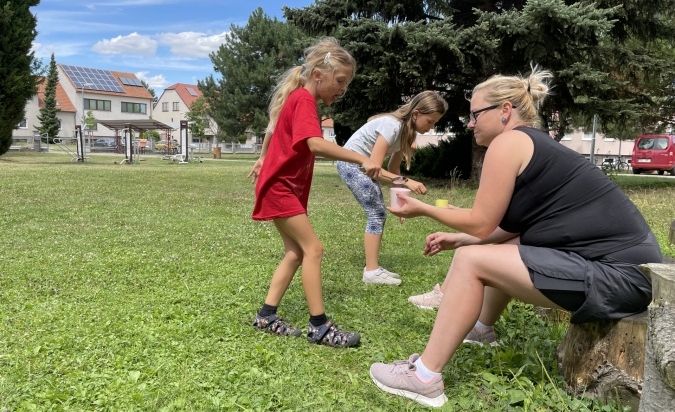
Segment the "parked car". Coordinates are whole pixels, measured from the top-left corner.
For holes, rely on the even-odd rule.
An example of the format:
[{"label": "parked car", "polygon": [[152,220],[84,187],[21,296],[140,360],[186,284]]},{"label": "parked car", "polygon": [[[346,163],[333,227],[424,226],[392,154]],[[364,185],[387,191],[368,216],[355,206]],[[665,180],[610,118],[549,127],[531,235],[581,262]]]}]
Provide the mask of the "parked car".
[{"label": "parked car", "polygon": [[93,147],[106,148],[110,148],[115,147],[115,139],[113,138],[99,138],[94,141],[93,146]]},{"label": "parked car", "polygon": [[649,171],[656,171],[662,176],[667,170],[671,175],[675,175],[675,135],[668,135],[652,134],[650,135],[640,135],[635,141],[631,159],[631,166],[634,174],[638,174]]}]

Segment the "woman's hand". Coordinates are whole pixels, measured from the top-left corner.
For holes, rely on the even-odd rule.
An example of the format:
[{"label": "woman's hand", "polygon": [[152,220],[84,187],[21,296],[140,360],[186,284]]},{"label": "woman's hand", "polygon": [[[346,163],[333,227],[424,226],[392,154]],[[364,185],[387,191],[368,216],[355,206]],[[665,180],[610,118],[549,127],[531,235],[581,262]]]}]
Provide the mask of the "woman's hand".
[{"label": "woman's hand", "polygon": [[419,195],[423,195],[427,193],[427,189],[423,183],[410,179],[409,178],[407,182],[405,182],[404,186],[409,189],[413,192]]},{"label": "woman's hand", "polygon": [[479,243],[480,239],[476,237],[461,233],[436,232],[426,237],[426,245],[423,254],[427,256],[432,256],[444,250],[452,250],[460,247]]},{"label": "woman's hand", "polygon": [[252,169],[247,176],[247,178],[252,178],[251,181],[254,185],[259,175],[263,162],[263,158],[259,158],[254,164],[254,165]]},{"label": "woman's hand", "polygon": [[404,201],[404,205],[400,207],[396,207],[392,208],[391,206],[387,207],[387,208],[391,213],[400,218],[400,221],[405,218],[410,218],[425,215],[425,208],[429,208],[431,206],[412,197],[407,196],[403,194],[397,193],[396,195],[399,199]]}]

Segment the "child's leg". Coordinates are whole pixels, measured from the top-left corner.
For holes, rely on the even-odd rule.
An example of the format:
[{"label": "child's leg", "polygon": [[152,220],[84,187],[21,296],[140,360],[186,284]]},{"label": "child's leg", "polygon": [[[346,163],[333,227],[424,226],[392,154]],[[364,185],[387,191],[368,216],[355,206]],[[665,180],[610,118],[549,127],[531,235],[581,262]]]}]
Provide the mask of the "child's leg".
[{"label": "child's leg", "polygon": [[299,246],[299,256],[301,256],[301,272],[303,285],[310,315],[320,315],[325,313],[322,295],[321,272],[321,263],[323,252],[323,246],[314,231],[311,225],[307,215],[303,214],[287,218],[274,219],[274,223],[284,239],[288,239]]},{"label": "child's leg", "polygon": [[365,255],[366,261],[365,270],[368,271],[374,270],[379,268],[379,253],[381,245],[382,233],[377,234],[365,232],[364,239],[364,245]]},{"label": "child's leg", "polygon": [[298,268],[302,262],[302,251],[299,245],[287,234],[277,227],[284,243],[285,255],[277,267],[272,277],[269,290],[264,303],[273,306],[279,306],[280,302],[291,282]]}]

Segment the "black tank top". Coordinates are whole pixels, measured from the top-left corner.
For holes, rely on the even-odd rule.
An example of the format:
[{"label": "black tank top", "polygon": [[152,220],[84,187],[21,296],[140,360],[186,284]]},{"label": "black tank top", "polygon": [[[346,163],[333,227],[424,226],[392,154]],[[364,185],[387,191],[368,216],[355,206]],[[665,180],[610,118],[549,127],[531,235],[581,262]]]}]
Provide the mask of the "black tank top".
[{"label": "black tank top", "polygon": [[540,130],[528,127],[519,127],[515,129],[527,134],[533,141],[534,151],[530,162],[516,180],[513,194],[506,212],[499,226],[504,230],[513,233],[520,233],[522,244],[575,252],[588,259],[594,259],[641,243],[647,236],[650,230],[642,215],[628,198],[601,170],[578,153],[564,146]]}]

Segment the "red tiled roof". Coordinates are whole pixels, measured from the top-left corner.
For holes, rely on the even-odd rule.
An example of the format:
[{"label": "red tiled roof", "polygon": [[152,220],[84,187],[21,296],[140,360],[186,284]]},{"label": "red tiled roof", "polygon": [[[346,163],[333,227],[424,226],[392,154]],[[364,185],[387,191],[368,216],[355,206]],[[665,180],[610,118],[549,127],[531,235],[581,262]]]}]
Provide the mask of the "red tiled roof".
[{"label": "red tiled roof", "polygon": [[[65,112],[76,112],[76,109],[74,105],[70,100],[60,82],[57,83],[56,94],[57,110]],[[41,76],[38,80],[38,107],[40,108],[44,107],[44,95],[47,82],[47,79]]]},{"label": "red tiled roof", "polygon": [[321,127],[332,128],[334,127],[334,124],[332,118],[324,117],[321,121]]},{"label": "red tiled roof", "polygon": [[[119,79],[121,77],[125,77],[133,79],[138,79],[135,75],[131,73],[120,72],[116,71],[109,71],[115,78],[123,89],[125,90],[125,94],[130,97],[143,98],[148,99],[152,99],[152,96],[146,88],[141,86],[131,86],[123,84]],[[87,90],[87,92],[99,92],[97,91],[93,91]],[[112,94],[119,95],[119,93],[108,93]],[[107,93],[109,92],[102,92]]]},{"label": "red tiled roof", "polygon": [[[202,96],[202,94],[197,85],[178,83],[170,86],[164,90],[175,90],[181,99],[186,105],[189,108],[194,101],[198,98]],[[196,94],[196,96],[191,95],[187,90],[187,88],[192,88]]]}]

